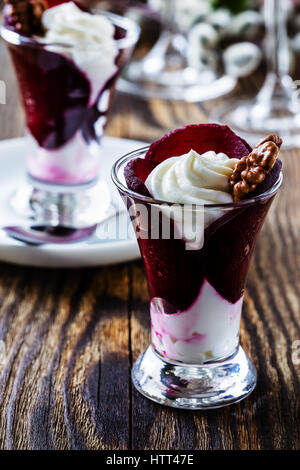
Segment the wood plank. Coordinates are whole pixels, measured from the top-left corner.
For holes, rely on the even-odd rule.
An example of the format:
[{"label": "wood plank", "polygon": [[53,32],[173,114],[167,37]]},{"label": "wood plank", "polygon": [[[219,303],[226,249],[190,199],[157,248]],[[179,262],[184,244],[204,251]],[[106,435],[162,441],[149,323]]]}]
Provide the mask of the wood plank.
[{"label": "wood plank", "polygon": [[0,449],[123,449],[128,448],[129,430],[129,368],[128,345],[128,267],[124,265],[112,268],[77,270],[58,270],[32,269],[6,265],[1,265],[0,281],[3,301],[0,313],[0,339],[5,343],[5,357],[0,370]]}]

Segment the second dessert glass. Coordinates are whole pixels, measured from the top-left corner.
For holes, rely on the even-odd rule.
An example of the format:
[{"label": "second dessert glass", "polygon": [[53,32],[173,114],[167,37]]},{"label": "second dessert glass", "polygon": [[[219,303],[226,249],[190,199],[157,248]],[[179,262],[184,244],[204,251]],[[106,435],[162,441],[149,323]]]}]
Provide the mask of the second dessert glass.
[{"label": "second dessert glass", "polygon": [[[104,54],[102,67],[91,67],[93,59],[93,46],[86,45],[86,55],[83,48],[76,50],[77,46],[62,44],[46,44],[42,38],[23,36],[3,26],[0,33],[6,42],[15,68],[26,118],[27,129],[26,156],[27,180],[18,189],[11,200],[14,209],[23,216],[43,223],[77,228],[94,224],[106,217],[110,209],[110,195],[106,182],[101,180],[101,158],[106,158],[101,153],[101,139],[114,92],[116,82],[139,37],[139,28],[132,20],[107,12],[92,11],[106,16],[115,28],[114,42],[117,50],[110,52],[115,55],[108,60]],[[87,74],[76,66],[75,62],[69,57],[81,54],[81,61],[88,66],[92,74]]]},{"label": "second dessert glass", "polygon": [[200,409],[217,408],[237,402],[249,395],[256,385],[256,370],[239,343],[240,321],[246,277],[257,237],[275,195],[281,185],[282,175],[271,189],[260,195],[237,203],[206,205],[195,205],[171,204],[141,195],[127,188],[124,178],[124,169],[129,161],[138,157],[143,158],[149,148],[144,148],[118,159],[112,170],[112,177],[125,203],[134,226],[146,272],[150,298],[151,333],[152,343],[134,364],[132,372],[133,383],[142,394],[156,402],[173,407],[189,409]]}]

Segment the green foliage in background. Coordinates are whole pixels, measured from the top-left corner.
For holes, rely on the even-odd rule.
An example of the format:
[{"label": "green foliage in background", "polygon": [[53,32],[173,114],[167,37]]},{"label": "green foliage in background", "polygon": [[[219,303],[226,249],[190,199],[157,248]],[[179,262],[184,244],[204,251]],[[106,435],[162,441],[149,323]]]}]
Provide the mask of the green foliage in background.
[{"label": "green foliage in background", "polygon": [[222,7],[227,9],[234,13],[238,13],[244,10],[248,7],[249,7],[250,1],[250,0],[210,0],[211,2],[212,7],[215,9]]}]

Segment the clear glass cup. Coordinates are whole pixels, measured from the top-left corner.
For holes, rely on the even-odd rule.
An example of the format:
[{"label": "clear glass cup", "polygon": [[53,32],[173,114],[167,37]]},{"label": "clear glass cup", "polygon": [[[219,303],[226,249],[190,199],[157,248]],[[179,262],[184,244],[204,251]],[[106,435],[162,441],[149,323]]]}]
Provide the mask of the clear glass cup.
[{"label": "clear glass cup", "polygon": [[247,97],[223,103],[211,112],[211,122],[219,122],[227,125],[240,135],[244,137],[250,144],[254,145],[265,135],[276,132],[280,134],[284,142],[285,148],[300,147],[300,107],[299,94],[297,90],[297,82],[293,80],[289,73],[290,63],[290,54],[287,27],[288,9],[291,5],[290,0],[264,0],[263,5],[266,34],[265,45],[265,51],[267,63],[267,73],[264,84],[254,99]]},{"label": "clear glass cup", "polygon": [[199,206],[167,203],[143,196],[127,188],[124,178],[124,168],[129,161],[138,157],[143,158],[148,148],[144,148],[126,155],[117,161],[112,170],[112,178],[126,206],[135,231],[145,268],[150,296],[151,344],[136,361],[132,370],[132,379],[135,386],[142,394],[156,402],[173,407],[189,409],[204,409],[220,407],[234,403],[248,396],[256,385],[256,370],[239,343],[240,321],[246,277],[257,237],[275,195],[281,185],[282,175],[270,190],[259,196],[236,203]]},{"label": "clear glass cup", "polygon": [[[113,97],[116,82],[139,37],[140,29],[132,20],[108,12],[98,11],[100,15],[105,15],[115,27],[115,49],[111,51],[112,56],[107,59],[104,55],[102,67],[92,68],[90,59],[97,50],[94,46],[87,46],[86,63],[82,47],[60,44],[46,44],[42,39],[23,36],[3,26],[1,30],[2,38],[6,41],[16,73],[26,119],[26,158],[27,180],[17,191],[10,202],[19,214],[52,225],[63,225],[71,227],[87,226],[100,221],[105,216],[110,206],[110,195],[106,183],[101,180],[101,158],[106,158],[101,153],[101,140]],[[76,64],[73,58],[80,55],[83,65],[81,70]]]},{"label": "clear glass cup", "polygon": [[171,100],[179,100],[189,102],[201,102],[228,94],[235,87],[237,80],[233,77],[226,74],[220,74],[209,68],[199,70],[188,62],[188,45],[187,32],[178,24],[178,0],[164,0],[160,13],[162,28],[159,38],[149,52],[140,60],[133,60],[126,69],[123,76],[117,85],[119,90],[146,99],[157,98]]}]

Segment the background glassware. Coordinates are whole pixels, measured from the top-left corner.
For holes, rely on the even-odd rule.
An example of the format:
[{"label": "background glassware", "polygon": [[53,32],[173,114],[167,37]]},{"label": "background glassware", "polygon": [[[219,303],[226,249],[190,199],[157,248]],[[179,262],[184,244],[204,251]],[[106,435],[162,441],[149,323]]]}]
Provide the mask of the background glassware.
[{"label": "background glassware", "polygon": [[132,20],[107,12],[102,12],[115,26],[115,42],[116,47],[115,68],[111,77],[105,77],[98,90],[92,90],[95,95],[90,103],[90,85],[85,76],[68,57],[75,46],[59,44],[48,45],[38,39],[23,36],[2,26],[2,36],[7,43],[15,68],[27,121],[27,149],[26,164],[28,176],[27,180],[16,192],[10,201],[15,211],[22,215],[50,225],[62,225],[72,227],[80,227],[94,224],[106,218],[111,208],[109,191],[105,181],[101,180],[101,158],[106,158],[101,153],[101,140],[112,100],[116,82],[139,37],[139,28]]},{"label": "background glassware", "polygon": [[211,112],[211,122],[218,122],[229,125],[232,129],[253,145],[268,133],[279,133],[282,138],[285,147],[300,147],[300,102],[294,81],[289,74],[290,55],[287,28],[287,22],[288,8],[291,3],[287,0],[264,0],[263,8],[266,33],[266,44],[267,74],[263,85],[255,99],[243,99],[226,102]]},{"label": "background glassware", "polygon": [[[135,386],[142,394],[156,402],[173,407],[189,409],[204,409],[221,407],[242,400],[254,389],[256,382],[256,370],[239,343],[239,330],[244,286],[256,239],[274,197],[281,184],[281,177],[271,189],[262,195],[238,203],[198,206],[193,205],[194,215],[203,214],[204,219],[217,215],[214,223],[208,226],[204,236],[205,261],[202,249],[186,250],[182,238],[164,237],[162,231],[167,204],[128,190],[124,182],[124,169],[128,162],[137,157],[144,158],[147,148],[126,155],[117,161],[112,170],[112,178],[122,197],[138,234],[138,241],[146,272],[151,302],[150,306],[152,343],[133,365],[132,379]],[[217,291],[201,273],[205,262],[206,270],[212,265],[216,275],[213,284],[217,283]],[[232,303],[218,293],[226,286],[236,298]],[[157,238],[151,237],[153,228]]]},{"label": "background glassware", "polygon": [[199,102],[222,96],[232,91],[236,84],[236,79],[228,75],[218,76],[215,71],[208,69],[200,71],[188,64],[188,42],[185,32],[180,28],[176,19],[176,0],[164,0],[164,7],[161,12],[162,29],[159,38],[155,44],[143,59],[131,62],[118,84],[118,90],[138,96],[144,99],[157,98],[176,100],[181,100],[189,102]]}]

